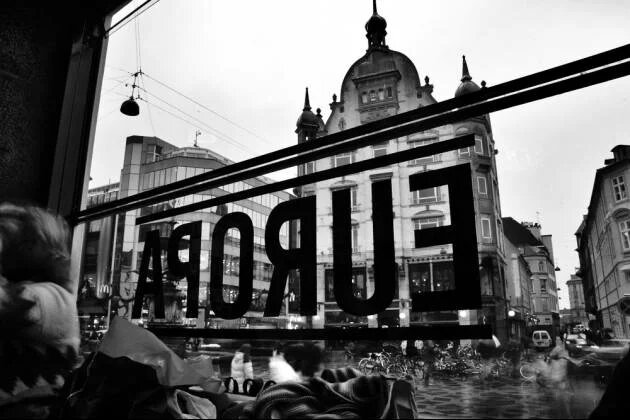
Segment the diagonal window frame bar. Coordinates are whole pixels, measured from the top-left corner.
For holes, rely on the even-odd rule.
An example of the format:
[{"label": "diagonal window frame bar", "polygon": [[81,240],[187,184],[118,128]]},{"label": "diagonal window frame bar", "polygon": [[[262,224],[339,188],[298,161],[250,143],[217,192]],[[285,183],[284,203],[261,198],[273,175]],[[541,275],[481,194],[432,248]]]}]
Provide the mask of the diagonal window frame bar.
[{"label": "diagonal window frame bar", "polygon": [[[196,185],[201,182],[215,180],[212,185],[222,185],[268,173],[345,151],[372,145],[380,141],[445,124],[439,120],[445,112],[451,111],[451,117],[460,120],[535,101],[629,75],[627,63],[611,64],[630,59],[630,43],[620,47],[559,66],[462,96],[339,132],[308,142],[292,146],[163,186],[146,191],[76,213],[69,218],[71,226],[117,213],[131,210],[157,203],[173,198],[210,188],[209,183]],[[299,156],[279,162],[274,161],[297,154]],[[504,97],[491,102],[496,106],[488,106],[488,99]],[[432,125],[426,124],[433,117]],[[333,146],[318,151],[327,146]]]},{"label": "diagonal window frame bar", "polygon": [[[271,171],[293,166],[320,158],[331,156],[347,150],[352,150],[401,136],[464,120],[469,118],[512,107],[600,83],[630,74],[630,61],[596,71],[493,100],[484,102],[392,129],[309,153],[251,170],[246,175],[236,174],[217,180],[203,183],[157,197],[153,204],[240,180],[254,177],[253,173],[261,172],[266,173]],[[442,141],[430,145],[422,146],[393,154],[365,160],[357,163],[284,180],[188,205],[137,218],[135,224],[141,224],[186,213],[197,210],[302,185],[347,175],[408,160],[429,156],[458,148],[468,147],[470,144],[449,148]]]}]

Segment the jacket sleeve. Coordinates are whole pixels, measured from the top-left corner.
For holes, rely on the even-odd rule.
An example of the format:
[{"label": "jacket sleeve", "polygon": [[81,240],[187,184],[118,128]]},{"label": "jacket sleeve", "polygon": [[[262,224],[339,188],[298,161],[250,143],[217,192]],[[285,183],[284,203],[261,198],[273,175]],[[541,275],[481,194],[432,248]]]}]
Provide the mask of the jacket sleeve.
[{"label": "jacket sleeve", "polygon": [[253,364],[250,360],[249,362],[244,362],[243,365],[243,370],[245,379],[252,379],[254,378],[253,369]]}]

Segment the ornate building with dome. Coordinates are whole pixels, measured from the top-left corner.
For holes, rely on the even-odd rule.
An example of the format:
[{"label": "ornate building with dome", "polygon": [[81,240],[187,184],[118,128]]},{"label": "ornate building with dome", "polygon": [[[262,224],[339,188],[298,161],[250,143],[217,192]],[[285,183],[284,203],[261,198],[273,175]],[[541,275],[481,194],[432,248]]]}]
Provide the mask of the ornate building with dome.
[{"label": "ornate building with dome", "polygon": [[[485,115],[440,127],[298,166],[299,175],[327,169],[471,133],[475,135],[475,147],[445,153],[300,187],[296,191],[298,196],[317,195],[318,313],[313,319],[313,327],[384,327],[445,324],[490,324],[500,340],[507,337],[507,309],[504,275],[503,233],[493,135],[489,116]],[[307,88],[303,111],[299,117],[296,130],[298,142],[315,141],[322,136],[439,102],[432,96],[433,88],[426,76],[423,85],[414,63],[404,54],[390,49],[386,42],[387,21],[377,13],[375,0],[372,14],[365,26],[368,45],[366,53],[351,65],[342,81],[339,96],[333,95],[328,118],[324,119],[320,109],[312,112]],[[410,192],[409,175],[463,163],[471,163],[477,226],[480,277],[484,308],[475,310],[414,313],[410,311],[412,293],[453,289],[452,245],[415,249],[414,244],[414,230],[451,224],[447,186]],[[387,310],[377,315],[359,317],[344,313],[338,306],[333,295],[332,192],[338,189],[350,189],[352,210],[352,279],[355,296],[366,298],[373,294],[373,258],[371,182],[384,179],[391,179],[393,195],[395,249],[399,285],[394,300]],[[472,79],[464,56],[461,81],[455,92],[456,97],[481,89]]]}]

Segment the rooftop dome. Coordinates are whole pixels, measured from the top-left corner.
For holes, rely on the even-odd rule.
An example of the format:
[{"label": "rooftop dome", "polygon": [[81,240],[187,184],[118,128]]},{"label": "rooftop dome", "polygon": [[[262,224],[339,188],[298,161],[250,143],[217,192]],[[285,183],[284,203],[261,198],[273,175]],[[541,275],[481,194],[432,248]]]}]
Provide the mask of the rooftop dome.
[{"label": "rooftop dome", "polygon": [[318,126],[318,121],[317,117],[311,110],[308,91],[308,87],[307,86],[305,96],[305,101],[303,111],[297,121],[296,124],[298,127],[302,125],[313,125]]},{"label": "rooftop dome", "polygon": [[463,56],[463,63],[461,83],[457,88],[454,96],[457,97],[477,91],[481,89],[475,82],[473,82],[469,72],[465,56]]}]

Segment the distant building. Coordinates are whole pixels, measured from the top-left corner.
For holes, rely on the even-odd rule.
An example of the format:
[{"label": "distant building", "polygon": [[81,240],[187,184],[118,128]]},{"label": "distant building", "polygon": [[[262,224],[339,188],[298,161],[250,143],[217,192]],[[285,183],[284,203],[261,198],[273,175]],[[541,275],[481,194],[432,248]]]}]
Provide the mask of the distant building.
[{"label": "distant building", "polygon": [[572,323],[579,323],[588,326],[588,318],[585,309],[584,288],[583,290],[582,279],[576,275],[571,275],[570,279],[566,282],[568,289]]},{"label": "distant building", "polygon": [[630,178],[630,145],[618,145],[612,149],[613,158],[605,160],[605,166],[597,170],[587,213],[584,217],[576,233],[580,263],[579,275],[583,281],[584,300],[586,312],[597,318],[591,324],[591,328],[611,329],[616,337],[630,337],[630,200],[626,183]]},{"label": "distant building", "polygon": [[551,235],[541,235],[541,225],[536,223],[526,222],[519,223],[512,218],[508,217],[503,219],[506,236],[517,249],[527,263],[531,274],[531,287],[530,291],[531,307],[531,313],[534,317],[532,326],[547,329],[554,337],[560,334],[560,320],[558,302],[557,286],[555,276],[555,268]]},{"label": "distant building", "polygon": [[[302,165],[297,169],[300,175],[328,169],[449,139],[466,134],[474,134],[475,147],[439,154],[301,187],[295,190],[298,196],[316,195],[317,200],[318,316],[313,318],[314,327],[378,327],[451,324],[489,324],[500,339],[507,337],[507,303],[504,285],[505,267],[495,145],[489,115],[481,115],[461,122],[438,127]],[[307,91],[303,110],[297,122],[297,143],[314,141],[323,136],[436,103],[428,76],[422,85],[417,68],[406,55],[388,48],[385,40],[387,22],[377,13],[375,4],[373,14],[365,25],[369,49],[348,68],[341,85],[339,100],[334,93],[330,107],[331,113],[325,121],[319,109],[312,113]],[[414,293],[450,290],[454,287],[452,244],[415,249],[414,230],[450,225],[450,208],[447,188],[443,186],[410,192],[409,175],[465,163],[471,164],[478,239],[479,262],[483,308],[476,310],[450,311],[416,313],[410,311],[410,297]],[[337,305],[333,292],[332,192],[341,189],[349,189],[351,194],[352,252],[352,279],[357,297],[367,298],[373,294],[374,287],[371,185],[376,180],[391,180],[393,193],[394,230],[398,285],[393,303],[380,314],[361,317],[346,314]],[[453,96],[458,97],[482,89],[472,78],[464,58],[461,78]]]},{"label": "distant building", "polygon": [[[243,326],[264,324],[268,326],[286,327],[290,313],[299,311],[285,298],[280,318],[262,318],[273,267],[265,252],[264,231],[269,213],[275,206],[294,197],[292,194],[282,191],[176,216],[167,220],[136,226],[136,217],[173,207],[177,207],[274,182],[266,177],[257,177],[175,199],[168,202],[128,212],[89,223],[86,239],[84,279],[91,278],[96,287],[94,291],[98,298],[105,298],[110,293],[116,297],[113,308],[121,316],[130,316],[131,298],[135,292],[146,232],[159,229],[162,241],[166,242],[172,231],[181,224],[202,220],[199,306],[200,310],[197,326],[238,328]],[[120,183],[90,189],[88,193],[88,207],[116,198],[122,198],[223,167],[233,162],[213,151],[197,147],[177,147],[156,137],[131,136],[126,139],[125,154]],[[253,301],[249,311],[243,318],[235,320],[214,319],[208,304],[210,269],[211,236],[215,225],[222,216],[233,212],[243,212],[249,216],[254,226],[254,262]],[[223,295],[225,302],[232,302],[237,298],[240,250],[240,235],[237,229],[229,229],[224,240],[223,279]],[[185,277],[164,293],[176,296],[171,312],[167,309],[168,322],[184,323],[186,282]],[[280,231],[280,241],[283,247],[289,247],[289,233],[286,224]],[[162,268],[167,273],[166,246],[163,246]],[[110,285],[109,291],[99,285]],[[145,313],[150,314],[150,308],[145,306]],[[182,259],[187,255],[184,250]]]},{"label": "distant building", "polygon": [[[86,227],[83,252],[82,275],[78,290],[79,296],[78,310],[82,323],[82,329],[86,326],[87,318],[104,316],[107,311],[107,303],[105,299],[111,291],[110,281],[111,277],[114,226],[112,217],[102,219],[89,222]],[[86,206],[88,208],[119,199],[120,184],[116,182],[88,190]]]},{"label": "distant building", "polygon": [[505,274],[507,293],[507,297],[509,301],[508,316],[510,337],[517,338],[529,335],[531,331],[530,327],[535,324],[535,318],[533,314],[532,289],[532,273],[524,256],[524,243],[533,242],[530,232],[513,219],[508,217],[503,219],[505,238],[504,242],[505,246],[506,270]]}]

